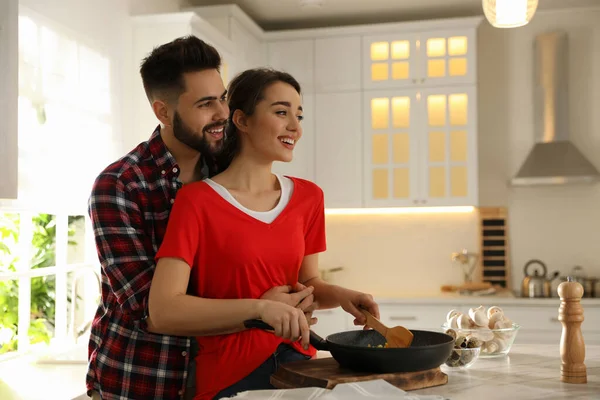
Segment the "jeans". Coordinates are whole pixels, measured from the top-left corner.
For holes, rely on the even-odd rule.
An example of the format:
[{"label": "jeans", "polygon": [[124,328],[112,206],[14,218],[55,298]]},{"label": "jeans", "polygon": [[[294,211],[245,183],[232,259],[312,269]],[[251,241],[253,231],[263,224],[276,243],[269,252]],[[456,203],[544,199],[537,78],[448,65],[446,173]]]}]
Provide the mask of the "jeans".
[{"label": "jeans", "polygon": [[218,393],[213,400],[231,397],[241,392],[253,390],[260,390],[275,389],[270,382],[270,378],[277,370],[280,365],[290,362],[310,359],[310,357],[300,353],[287,344],[280,344],[275,352],[261,365],[246,377],[234,384]]}]

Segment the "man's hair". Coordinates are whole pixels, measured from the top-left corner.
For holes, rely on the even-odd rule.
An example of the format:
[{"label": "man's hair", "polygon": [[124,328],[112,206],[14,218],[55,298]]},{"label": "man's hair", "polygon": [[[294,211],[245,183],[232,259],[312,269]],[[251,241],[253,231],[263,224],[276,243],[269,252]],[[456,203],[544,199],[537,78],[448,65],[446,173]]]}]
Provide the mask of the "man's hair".
[{"label": "man's hair", "polygon": [[153,49],[151,53],[141,62],[140,72],[147,97],[151,103],[158,98],[174,103],[185,90],[184,73],[213,69],[219,70],[221,65],[221,57],[215,48],[193,35],[181,37]]}]

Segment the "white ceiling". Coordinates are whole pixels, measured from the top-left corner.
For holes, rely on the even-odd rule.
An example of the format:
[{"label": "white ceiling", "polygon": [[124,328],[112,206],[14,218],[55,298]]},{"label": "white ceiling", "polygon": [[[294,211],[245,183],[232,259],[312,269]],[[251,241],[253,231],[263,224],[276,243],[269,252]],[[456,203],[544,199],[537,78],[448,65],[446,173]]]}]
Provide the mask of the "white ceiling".
[{"label": "white ceiling", "polygon": [[[236,4],[242,9],[265,30],[306,28],[315,27],[401,21],[482,15],[481,0],[322,0],[322,7],[300,7],[301,0],[187,0],[190,6]],[[539,0],[539,10],[600,5],[600,0]]]}]

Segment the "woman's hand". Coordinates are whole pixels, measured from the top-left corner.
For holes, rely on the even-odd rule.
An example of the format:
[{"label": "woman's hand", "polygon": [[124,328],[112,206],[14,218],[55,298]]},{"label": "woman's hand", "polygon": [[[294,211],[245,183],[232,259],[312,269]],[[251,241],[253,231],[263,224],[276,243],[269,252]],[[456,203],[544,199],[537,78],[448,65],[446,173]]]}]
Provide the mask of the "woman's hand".
[{"label": "woman's hand", "polygon": [[301,309],[276,301],[264,300],[260,302],[259,314],[261,320],[273,327],[275,335],[295,342],[302,337],[302,344],[304,349],[308,349],[310,334],[309,326],[304,313]]},{"label": "woman's hand", "polygon": [[379,308],[371,295],[344,288],[340,288],[339,297],[340,306],[347,312],[355,317],[354,325],[361,326],[366,325],[366,318],[360,310],[361,308],[370,312],[374,317],[378,319],[380,318]]},{"label": "woman's hand", "polygon": [[304,313],[310,325],[316,324],[317,318],[312,318],[312,313],[318,308],[318,304],[314,301],[314,297],[313,293],[314,289],[311,285],[308,287],[298,282],[293,287],[288,285],[273,287],[262,295],[260,299],[275,301],[279,302],[301,309]]}]

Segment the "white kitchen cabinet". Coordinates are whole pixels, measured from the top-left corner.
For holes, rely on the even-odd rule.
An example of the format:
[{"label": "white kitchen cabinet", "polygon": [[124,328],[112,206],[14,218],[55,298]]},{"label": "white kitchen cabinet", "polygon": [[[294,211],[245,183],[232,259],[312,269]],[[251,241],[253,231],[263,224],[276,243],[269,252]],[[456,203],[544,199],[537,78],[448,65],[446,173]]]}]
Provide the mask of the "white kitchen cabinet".
[{"label": "white kitchen cabinet", "polygon": [[394,33],[371,35],[364,35],[363,40],[363,89],[418,88],[445,85],[460,85],[476,83],[476,28],[457,28],[452,30],[412,32],[405,31]]},{"label": "white kitchen cabinet", "polygon": [[417,104],[419,119],[419,162],[420,204],[430,206],[478,206],[477,103],[475,86],[459,87],[427,88],[420,92],[420,99]]},{"label": "white kitchen cabinet", "polygon": [[[477,297],[466,300],[460,298],[440,300],[435,302],[423,301],[416,299],[399,299],[392,301],[378,301],[380,312],[381,320],[387,327],[402,326],[414,330],[427,330],[441,332],[448,312],[453,309],[466,313],[472,307],[478,307],[479,303]],[[552,303],[531,305],[529,299],[510,299],[505,302],[501,299],[486,298],[482,300],[486,308],[492,305],[499,305],[510,319],[521,326],[516,336],[515,343],[522,344],[556,344],[558,350],[562,332],[562,325],[558,320],[558,305]],[[324,336],[346,330],[363,329],[353,324],[354,317],[340,308],[328,310],[319,310],[313,314],[320,320],[312,329],[318,334]],[[582,334],[587,345],[600,345],[600,305],[584,305],[584,321],[582,325]]]},{"label": "white kitchen cabinet", "polygon": [[235,47],[236,61],[236,69],[235,74],[243,71],[247,69],[264,66],[266,63],[266,46],[260,39],[255,36],[243,25],[233,20],[230,25],[231,39]]},{"label": "white kitchen cabinet", "polygon": [[[562,324],[558,319],[558,305],[553,307],[547,306],[534,306],[526,307],[520,306],[503,306],[502,308],[505,314],[514,322],[521,326],[515,342],[518,343],[542,343],[546,344],[555,343],[559,345],[562,333]],[[581,326],[582,333],[586,344],[600,344],[600,307],[584,307],[584,321]]]},{"label": "white kitchen cabinet", "polygon": [[18,84],[18,0],[7,0],[0,3],[0,119],[2,123],[0,127],[0,199],[16,199],[18,191]]},{"label": "white kitchen cabinet", "polygon": [[362,206],[363,181],[362,176],[362,155],[361,106],[362,96],[360,90],[351,92],[325,93],[317,94],[314,113],[316,146],[315,147],[315,169],[316,182],[324,191],[326,208],[353,208]]},{"label": "white kitchen cabinet", "polygon": [[[524,344],[540,343],[545,344],[556,344],[558,350],[562,332],[562,325],[558,320],[559,299],[541,299],[537,300],[484,297],[480,298],[474,297],[464,298],[452,299],[437,299],[433,301],[429,299],[397,299],[393,300],[377,299],[380,309],[382,323],[390,327],[401,325],[409,329],[441,331],[449,311],[453,309],[466,314],[470,308],[475,308],[482,304],[486,309],[493,305],[500,306],[507,317],[520,326],[519,330],[516,336],[515,343]],[[591,345],[600,345],[600,304],[596,303],[584,302],[584,321],[581,327],[585,343]]]},{"label": "white kitchen cabinet", "polygon": [[342,91],[355,91],[361,89],[361,37],[357,35],[347,36],[320,38],[315,39],[315,91],[318,93],[326,93]]},{"label": "white kitchen cabinet", "polygon": [[363,130],[364,150],[364,205],[369,207],[426,206],[476,206],[478,202],[476,92],[474,86],[421,89],[404,89],[364,92],[364,126]]},{"label": "white kitchen cabinet", "polygon": [[312,326],[311,329],[320,336],[324,338],[329,335],[336,333],[345,331],[349,329],[347,314],[344,310],[339,307],[332,309],[314,311],[313,317],[319,318],[317,324]]},{"label": "white kitchen cabinet", "polygon": [[154,48],[180,37],[192,34],[205,41],[215,47],[222,57],[221,75],[226,86],[236,70],[235,66],[234,49],[232,42],[214,27],[193,12],[182,12],[168,15],[144,15],[132,17],[133,30],[132,64],[133,63],[131,84],[132,96],[132,127],[133,135],[129,136],[130,142],[125,143],[126,148],[131,148],[140,142],[148,139],[158,123],[146,96],[139,73],[139,66],[142,61]]},{"label": "white kitchen cabinet", "polygon": [[221,6],[199,7],[183,8],[187,11],[193,11],[215,28],[225,37],[231,41],[233,46],[233,53],[235,56],[235,63],[229,68],[228,75],[229,80],[239,73],[247,69],[264,66],[267,62],[266,51],[266,44],[263,40],[264,32],[255,22],[238,7],[234,5],[225,5]]},{"label": "white kitchen cabinet", "polygon": [[458,309],[458,304],[436,305],[393,304],[395,305],[383,304],[380,308],[381,321],[388,327],[403,326],[408,329],[424,330],[441,331],[444,322],[448,311],[454,308]]},{"label": "white kitchen cabinet", "polygon": [[[479,17],[438,20],[266,32],[254,25],[236,6],[196,7],[197,12],[208,18],[235,42],[242,59],[248,59],[244,46],[254,47],[255,43],[244,41],[247,31],[231,24],[232,18],[238,20],[266,45],[266,65],[290,73],[300,82],[304,94],[315,94],[313,115],[306,113],[308,119],[314,116],[314,126],[305,125],[305,135],[295,152],[294,161],[286,165],[277,162],[273,170],[316,180],[325,192],[327,208],[435,206],[478,205],[476,96],[477,27],[484,18]],[[456,125],[456,116],[465,117],[456,106],[466,97],[466,124]],[[446,117],[446,125],[428,126],[428,120],[443,112]],[[440,103],[442,96],[447,103],[446,109]],[[239,60],[238,65],[247,64],[246,60]],[[314,136],[309,144],[308,134]],[[306,150],[312,146],[310,155]],[[432,106],[427,106],[430,97]]]},{"label": "white kitchen cabinet", "polygon": [[302,105],[305,118],[302,122],[303,135],[297,143],[293,151],[293,158],[291,162],[274,162],[272,170],[273,172],[285,175],[297,177],[309,180],[315,182],[315,133],[314,104],[314,95],[310,94],[302,94]]},{"label": "white kitchen cabinet", "polygon": [[303,93],[313,93],[314,89],[314,39],[301,39],[303,40],[276,41],[268,43],[268,66],[291,74],[300,84]]}]

